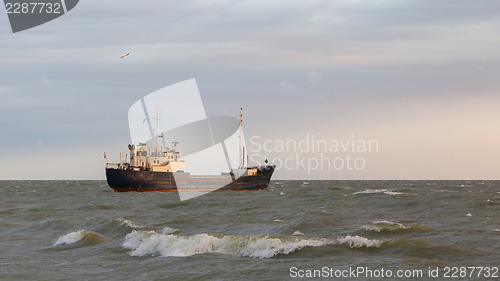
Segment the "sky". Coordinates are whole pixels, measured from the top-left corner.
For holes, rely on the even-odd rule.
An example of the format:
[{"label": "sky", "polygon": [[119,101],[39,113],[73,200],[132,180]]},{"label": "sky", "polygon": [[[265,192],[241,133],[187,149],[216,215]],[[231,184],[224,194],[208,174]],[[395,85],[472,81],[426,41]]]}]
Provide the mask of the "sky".
[{"label": "sky", "polygon": [[[105,179],[103,152],[107,153],[110,162],[117,162],[130,141],[127,112],[134,102],[157,89],[191,78],[196,79],[207,114],[237,116],[240,107],[244,108],[245,136],[255,163],[266,158],[278,166],[273,179],[500,179],[500,22],[498,1],[439,0],[243,1],[172,1],[84,0],[64,16],[34,28],[13,35],[5,12],[0,12],[0,153],[0,179]],[[304,149],[280,148],[280,143],[301,144]],[[312,150],[313,141],[329,144],[327,149]],[[364,150],[362,144],[371,141],[378,145]],[[358,165],[348,167],[351,160]],[[120,59],[128,51],[130,56]]]}]

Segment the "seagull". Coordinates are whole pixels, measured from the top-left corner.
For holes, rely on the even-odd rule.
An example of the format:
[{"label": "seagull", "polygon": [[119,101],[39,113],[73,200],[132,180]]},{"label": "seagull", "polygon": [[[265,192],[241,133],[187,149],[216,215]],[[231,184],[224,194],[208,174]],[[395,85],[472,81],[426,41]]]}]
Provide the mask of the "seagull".
[{"label": "seagull", "polygon": [[126,54],[120,57],[122,59],[130,55],[130,53],[126,53]]}]

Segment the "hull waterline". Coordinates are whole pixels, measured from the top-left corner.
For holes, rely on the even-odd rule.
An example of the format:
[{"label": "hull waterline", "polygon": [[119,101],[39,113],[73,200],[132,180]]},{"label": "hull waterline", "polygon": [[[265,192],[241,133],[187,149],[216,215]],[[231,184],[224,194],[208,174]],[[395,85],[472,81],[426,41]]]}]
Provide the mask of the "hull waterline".
[{"label": "hull waterline", "polygon": [[106,176],[108,184],[115,192],[127,192],[131,191],[140,192],[156,191],[165,192],[193,191],[204,192],[219,190],[235,190],[239,191],[248,190],[256,190],[267,189],[270,180],[276,166],[262,166],[257,168],[258,173],[250,175],[243,175],[235,179],[232,175],[210,176],[192,176],[188,173],[182,172],[159,172],[128,169],[122,169],[106,168]]}]

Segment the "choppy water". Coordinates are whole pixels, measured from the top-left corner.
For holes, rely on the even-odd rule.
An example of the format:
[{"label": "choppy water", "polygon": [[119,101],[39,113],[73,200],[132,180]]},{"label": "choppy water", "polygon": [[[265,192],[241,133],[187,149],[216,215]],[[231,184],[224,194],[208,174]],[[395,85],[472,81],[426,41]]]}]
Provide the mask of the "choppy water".
[{"label": "choppy water", "polygon": [[[244,192],[226,191],[213,193],[181,203],[176,193],[115,193],[102,181],[0,181],[0,280],[290,280],[290,268],[306,269],[365,267],[372,269],[423,269],[451,266],[500,267],[500,181],[309,181],[272,181],[269,190]],[[350,280],[383,280],[361,276]],[[487,278],[468,277],[451,280],[478,280]]]}]

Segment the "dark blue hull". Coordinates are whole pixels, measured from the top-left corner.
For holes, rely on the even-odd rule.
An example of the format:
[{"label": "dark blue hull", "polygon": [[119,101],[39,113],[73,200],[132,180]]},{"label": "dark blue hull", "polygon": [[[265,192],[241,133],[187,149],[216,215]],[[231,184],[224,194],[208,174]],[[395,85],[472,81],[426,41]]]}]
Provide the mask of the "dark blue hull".
[{"label": "dark blue hull", "polygon": [[276,166],[262,166],[260,167],[251,167],[257,169],[257,173],[252,175],[243,175],[237,178],[231,175],[215,176],[192,176],[188,173],[180,172],[158,172],[139,170],[106,168],[106,176],[108,184],[111,188],[118,192],[136,191],[136,192],[159,191],[166,192],[191,191],[237,190],[258,190],[267,188],[270,180]]}]

